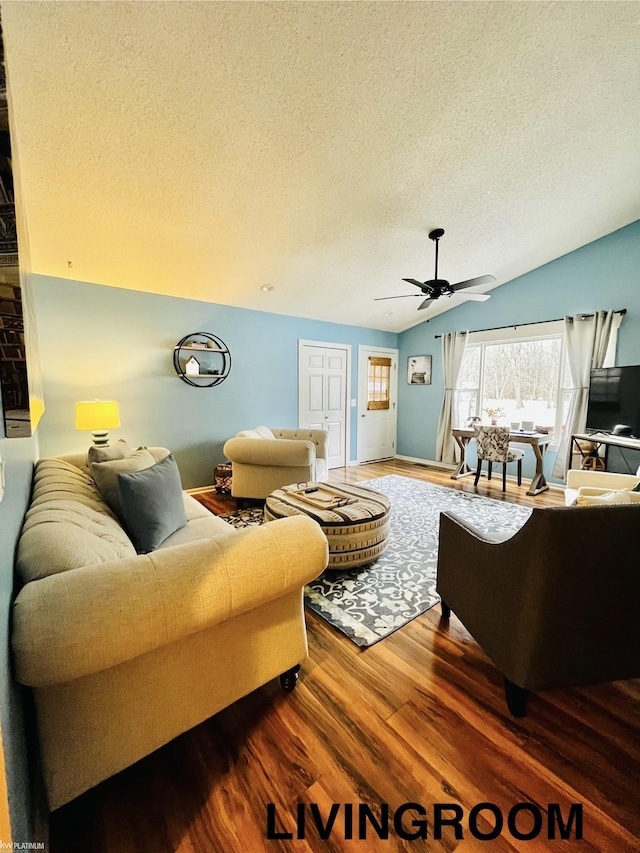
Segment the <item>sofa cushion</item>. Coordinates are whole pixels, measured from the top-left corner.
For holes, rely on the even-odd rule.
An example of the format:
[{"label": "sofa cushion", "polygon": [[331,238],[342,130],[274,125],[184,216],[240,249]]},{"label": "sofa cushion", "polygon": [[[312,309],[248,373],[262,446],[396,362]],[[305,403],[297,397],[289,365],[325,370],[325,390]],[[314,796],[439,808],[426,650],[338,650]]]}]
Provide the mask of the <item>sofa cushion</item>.
[{"label": "sofa cushion", "polygon": [[55,458],[39,460],[35,466],[32,501],[26,515],[18,547],[16,567],[20,579],[25,583],[72,569],[109,562],[127,557],[135,556],[135,549],[119,522],[104,502],[87,472],[63,460]]},{"label": "sofa cushion", "polygon": [[184,505],[188,520],[188,524],[178,530],[161,543],[159,549],[170,547],[204,539],[215,539],[235,533],[234,527],[213,514],[198,501],[189,494],[183,493]]},{"label": "sofa cushion", "polygon": [[259,426],[254,429],[250,429],[238,432],[235,437],[250,438],[258,438],[275,440],[276,437],[271,430],[271,429],[265,426]]},{"label": "sofa cushion", "polygon": [[595,506],[623,504],[640,503],[640,493],[634,492],[628,489],[619,489],[605,492],[601,494],[587,494],[580,490],[576,500],[577,506]]},{"label": "sofa cushion", "polygon": [[91,474],[103,499],[118,517],[122,518],[117,478],[119,473],[128,473],[140,471],[151,467],[156,464],[156,460],[146,448],[140,448],[124,458],[90,463]]},{"label": "sofa cushion", "polygon": [[235,535],[237,531],[231,525],[210,513],[208,517],[201,517],[190,519],[187,525],[179,529],[162,542],[156,551],[202,540],[216,540]]},{"label": "sofa cushion", "polygon": [[134,450],[125,439],[120,439],[115,444],[104,447],[93,445],[89,448],[87,455],[87,463],[89,467],[93,463],[99,463],[124,458],[132,454]]},{"label": "sofa cushion", "polygon": [[258,426],[255,431],[257,432],[260,437],[267,439],[274,440],[275,436],[271,429],[266,426]]},{"label": "sofa cushion", "polygon": [[122,519],[126,530],[139,554],[148,553],[154,550],[168,537],[187,524],[187,520],[179,471],[173,455],[168,457],[152,466],[138,471],[117,473],[117,479]]}]

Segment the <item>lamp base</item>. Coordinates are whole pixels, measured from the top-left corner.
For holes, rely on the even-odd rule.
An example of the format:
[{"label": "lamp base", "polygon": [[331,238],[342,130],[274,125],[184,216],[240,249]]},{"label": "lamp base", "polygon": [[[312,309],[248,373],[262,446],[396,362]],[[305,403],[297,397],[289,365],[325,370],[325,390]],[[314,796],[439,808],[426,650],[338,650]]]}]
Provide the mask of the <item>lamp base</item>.
[{"label": "lamp base", "polygon": [[108,436],[108,431],[92,431],[92,435],[93,441],[94,446],[104,447],[109,445]]}]

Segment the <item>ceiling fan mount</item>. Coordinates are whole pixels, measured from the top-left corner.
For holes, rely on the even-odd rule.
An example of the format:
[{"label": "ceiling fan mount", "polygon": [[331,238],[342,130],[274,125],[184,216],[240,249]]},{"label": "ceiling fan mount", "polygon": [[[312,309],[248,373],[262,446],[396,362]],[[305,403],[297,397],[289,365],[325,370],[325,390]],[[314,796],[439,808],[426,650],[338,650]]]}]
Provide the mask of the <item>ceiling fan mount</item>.
[{"label": "ceiling fan mount", "polygon": [[[383,297],[375,299],[374,301],[412,296],[426,296],[427,298],[418,306],[418,310],[428,307],[431,303],[444,296],[450,297],[465,289],[495,281],[495,277],[488,275],[482,276],[454,284],[450,284],[448,280],[438,278],[438,259],[439,241],[445,232],[443,228],[437,228],[430,231],[428,237],[435,242],[435,269],[434,278],[423,282],[408,277],[402,280],[420,288],[420,293],[405,294],[393,297]],[[483,301],[490,298],[490,294],[460,293],[466,300]]]}]

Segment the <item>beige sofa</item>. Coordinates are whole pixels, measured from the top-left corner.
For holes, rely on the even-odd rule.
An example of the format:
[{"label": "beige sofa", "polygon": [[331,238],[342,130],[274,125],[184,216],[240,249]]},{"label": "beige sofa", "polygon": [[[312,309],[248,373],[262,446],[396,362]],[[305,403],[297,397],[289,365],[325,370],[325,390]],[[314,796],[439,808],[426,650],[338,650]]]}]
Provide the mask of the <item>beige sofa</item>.
[{"label": "beige sofa", "polygon": [[[239,531],[212,515],[189,495],[183,495],[188,522],[151,553],[139,555],[92,482],[83,456],[39,460],[35,469],[33,494],[18,548],[17,570],[24,585],[15,601],[13,616],[13,653],[17,679],[34,690],[42,761],[49,805],[52,811],[284,672],[283,687],[291,690],[307,650],[302,588],[325,568],[328,558],[326,539],[315,522],[302,516]],[[149,448],[157,460],[169,451]]]},{"label": "beige sofa", "polygon": [[233,463],[232,484],[232,496],[239,498],[265,498],[275,490],[289,484],[301,482],[322,482],[328,479],[327,465],[329,433],[323,430],[307,429],[275,429],[261,426],[254,429],[242,431],[225,443],[223,450],[226,457]]}]

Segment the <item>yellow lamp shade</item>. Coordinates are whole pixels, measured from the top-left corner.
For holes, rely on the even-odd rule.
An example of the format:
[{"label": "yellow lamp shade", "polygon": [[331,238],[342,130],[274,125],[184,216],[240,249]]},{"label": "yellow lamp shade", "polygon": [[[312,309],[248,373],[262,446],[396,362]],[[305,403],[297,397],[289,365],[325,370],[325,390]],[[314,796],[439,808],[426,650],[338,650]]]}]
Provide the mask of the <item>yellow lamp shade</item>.
[{"label": "yellow lamp shade", "polygon": [[121,425],[118,407],[116,401],[104,401],[97,400],[93,401],[81,401],[76,403],[76,416],[75,421],[77,430],[102,431],[116,428]]}]

